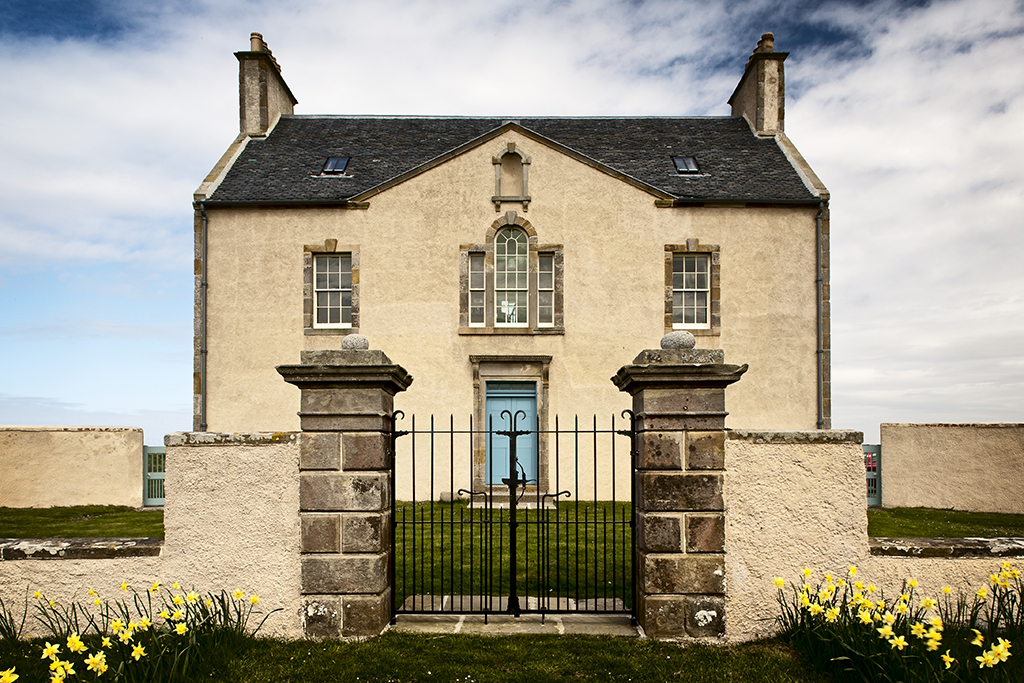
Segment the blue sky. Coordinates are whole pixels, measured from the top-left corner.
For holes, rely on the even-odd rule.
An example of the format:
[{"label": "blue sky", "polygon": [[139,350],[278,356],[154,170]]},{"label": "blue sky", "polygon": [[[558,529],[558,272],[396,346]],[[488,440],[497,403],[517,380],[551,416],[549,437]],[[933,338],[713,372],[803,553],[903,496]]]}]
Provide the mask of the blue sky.
[{"label": "blue sky", "polygon": [[591,1],[350,0],[133,2],[128,0],[6,0],[0,16],[0,121],[0,424],[99,424],[143,427],[149,444],[160,444],[165,432],[190,429],[192,392],[192,193],[237,132],[237,50],[247,49],[249,32],[262,31],[299,102],[296,113],[510,115],[720,115],[761,32],[772,30],[788,58],[786,131],[832,192],[833,426],[864,431],[867,442],[877,442],[880,421],[1024,421],[1024,89],[1024,6],[1012,0],[952,0],[939,2]]}]

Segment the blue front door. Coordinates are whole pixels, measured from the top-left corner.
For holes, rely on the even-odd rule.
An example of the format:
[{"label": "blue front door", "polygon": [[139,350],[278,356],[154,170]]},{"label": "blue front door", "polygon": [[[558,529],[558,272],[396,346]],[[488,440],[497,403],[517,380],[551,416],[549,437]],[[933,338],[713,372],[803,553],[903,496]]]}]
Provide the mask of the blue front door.
[{"label": "blue front door", "polygon": [[487,382],[486,395],[486,429],[491,430],[487,438],[487,465],[486,478],[489,485],[500,485],[502,479],[508,478],[510,473],[510,460],[509,437],[492,433],[511,429],[511,423],[507,415],[501,415],[505,410],[514,415],[519,411],[525,412],[516,421],[516,428],[521,431],[530,430],[530,434],[519,436],[517,442],[518,479],[524,476],[530,484],[537,484],[537,417],[535,384],[531,382]]}]

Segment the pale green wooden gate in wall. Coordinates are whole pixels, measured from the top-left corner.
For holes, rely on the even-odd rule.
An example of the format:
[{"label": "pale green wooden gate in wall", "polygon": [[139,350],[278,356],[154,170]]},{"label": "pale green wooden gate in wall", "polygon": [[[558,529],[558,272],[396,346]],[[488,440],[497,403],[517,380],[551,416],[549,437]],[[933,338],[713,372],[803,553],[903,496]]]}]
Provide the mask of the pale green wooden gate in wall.
[{"label": "pale green wooden gate in wall", "polygon": [[144,485],[143,506],[163,506],[165,501],[164,486],[166,451],[165,447],[154,447],[144,446],[143,452],[144,460]]}]

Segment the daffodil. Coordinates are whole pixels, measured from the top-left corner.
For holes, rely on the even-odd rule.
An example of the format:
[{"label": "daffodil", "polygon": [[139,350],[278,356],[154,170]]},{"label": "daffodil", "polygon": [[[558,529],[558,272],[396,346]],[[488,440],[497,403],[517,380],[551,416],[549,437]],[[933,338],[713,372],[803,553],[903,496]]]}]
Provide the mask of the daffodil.
[{"label": "daffodil", "polygon": [[945,664],[945,668],[948,669],[951,667],[952,663],[956,662],[956,659],[949,654],[951,650],[947,649],[946,653],[940,656]]},{"label": "daffodil", "polygon": [[906,647],[907,643],[904,636],[901,635],[888,640],[889,644],[894,648],[898,648],[900,651]]},{"label": "daffodil", "polygon": [[810,609],[811,603],[809,597],[803,592],[800,596],[799,601],[802,608],[806,609]]},{"label": "daffodil", "polygon": [[848,575],[852,577],[854,577],[857,575],[858,569],[856,566],[851,564],[848,569]]},{"label": "daffodil", "polygon": [[888,625],[892,625],[896,622],[896,618],[890,611],[886,611],[883,616],[883,621]]},{"label": "daffodil", "polygon": [[844,579],[840,578],[841,579],[837,579],[836,584],[837,586],[842,587],[846,586],[846,582]]},{"label": "daffodil", "polygon": [[873,623],[873,618],[870,612],[866,610],[862,609],[858,612],[858,617],[862,624],[868,625]]},{"label": "daffodil", "polygon": [[54,659],[60,651],[60,644],[53,644],[46,642],[45,646],[42,653],[42,659]]},{"label": "daffodil", "polygon": [[160,590],[160,586],[158,582],[154,582],[150,588],[151,593],[156,593]]},{"label": "daffodil", "polygon": [[1002,638],[998,638],[997,644],[993,645],[991,649],[992,654],[1001,662],[1005,662],[1011,653],[1009,652],[1010,646],[1010,642]]},{"label": "daffodil", "polygon": [[96,597],[93,601],[93,603],[95,606],[99,606],[103,604],[101,599],[97,598]]},{"label": "daffodil", "polygon": [[826,573],[824,577],[827,583],[833,583],[833,575],[830,573]]},{"label": "daffodil", "polygon": [[105,654],[101,651],[93,654],[86,658],[85,662],[87,666],[87,670],[100,672],[100,670],[105,664]]},{"label": "daffodil", "polygon": [[243,591],[239,589],[239,590],[234,591],[233,596],[236,599],[242,599],[244,595]]},{"label": "daffodil", "polygon": [[97,593],[93,590],[95,589],[90,588],[87,593],[88,596],[91,597],[96,597]]},{"label": "daffodil", "polygon": [[128,585],[127,580],[120,585],[120,589],[123,591],[127,591],[128,589]]},{"label": "daffodil", "polygon": [[105,648],[109,647],[111,646],[111,642],[109,638],[104,636],[101,640],[101,646]]},{"label": "daffodil", "polygon": [[911,634],[919,638],[923,638],[926,631],[924,624],[920,622],[917,622],[912,625],[911,630]]},{"label": "daffodil", "polygon": [[872,593],[876,592],[877,588],[872,584],[868,584],[867,589],[868,593]]},{"label": "daffodil", "polygon": [[131,655],[137,662],[141,657],[147,656],[144,647],[141,645],[134,645]]},{"label": "daffodil", "polygon": [[138,624],[138,630],[145,630],[149,628],[152,624],[149,618],[144,616],[140,620]]},{"label": "daffodil", "polygon": [[158,613],[159,617],[165,620],[167,620],[170,618],[170,614],[168,610],[166,609],[165,609]]},{"label": "daffodil", "polygon": [[917,588],[919,584],[918,583],[915,579],[909,579],[907,583],[908,587],[912,589]]},{"label": "daffodil", "polygon": [[882,627],[876,629],[879,634],[879,638],[885,638],[887,639],[893,637],[895,634],[892,628],[889,624],[886,624]]},{"label": "daffodil", "polygon": [[124,622],[118,619],[111,622],[110,626],[112,633],[116,634],[122,631],[125,627]]},{"label": "daffodil", "polygon": [[81,640],[77,633],[72,633],[67,639],[67,646],[70,651],[78,653],[83,652],[87,649],[85,645]]},{"label": "daffodil", "polygon": [[931,628],[937,631],[943,631],[943,625],[942,621],[940,617],[937,616],[932,618],[929,622]]},{"label": "daffodil", "polygon": [[920,601],[920,605],[923,609],[927,610],[935,608],[937,604],[935,600],[931,598],[926,597]]},{"label": "daffodil", "polygon": [[994,586],[998,584],[999,582],[999,578],[998,574],[992,574],[990,575],[989,580],[990,584]]},{"label": "daffodil", "polygon": [[181,595],[176,595],[172,597],[172,601],[174,605],[180,606],[184,603],[184,599]]},{"label": "daffodil", "polygon": [[172,585],[172,588],[175,590],[179,590],[180,588],[179,584],[176,582],[175,581]]},{"label": "daffodil", "polygon": [[118,636],[119,640],[123,643],[127,643],[131,641],[133,637],[132,631],[125,629]]},{"label": "daffodil", "polygon": [[259,603],[260,599],[257,595],[252,595],[250,598],[250,604],[254,605]]},{"label": "daffodil", "polygon": [[36,599],[41,599],[44,597],[42,593],[37,590],[33,592],[33,597]]},{"label": "daffodil", "polygon": [[859,581],[855,581],[853,585],[856,590],[861,592],[864,590],[864,586],[863,582]]},{"label": "daffodil", "polygon": [[896,605],[896,610],[901,614],[906,614],[908,610],[908,606],[906,602],[901,601]]},{"label": "daffodil", "polygon": [[942,586],[942,592],[946,595],[947,595],[951,594],[952,590],[951,586]]},{"label": "daffodil", "polygon": [[184,619],[185,615],[183,611],[179,609],[174,612],[171,616],[171,621],[180,621]]},{"label": "daffodil", "polygon": [[183,623],[178,623],[175,627],[175,632],[179,635],[185,634],[188,630],[187,626]]},{"label": "daffodil", "polygon": [[987,598],[987,590],[984,586],[976,591],[977,598],[983,601]]},{"label": "daffodil", "polygon": [[839,613],[839,609],[835,607],[830,607],[825,610],[825,617],[826,621],[830,623],[834,623],[838,619]]},{"label": "daffodil", "polygon": [[987,667],[991,668],[995,666],[998,661],[989,650],[974,658],[980,663],[980,667],[983,668]]},{"label": "daffodil", "polygon": [[984,641],[984,637],[981,632],[976,629],[972,629],[975,635],[975,637],[970,644],[978,646],[983,646]]},{"label": "daffodil", "polygon": [[20,676],[14,672],[16,667],[11,667],[11,668],[0,672],[0,683],[14,683]]},{"label": "daffodil", "polygon": [[191,592],[186,595],[186,601],[191,604],[192,603],[196,602],[196,601],[199,597],[199,595],[193,592]]},{"label": "daffodil", "polygon": [[812,603],[809,608],[812,615],[817,615],[822,613],[825,609],[818,603]]}]

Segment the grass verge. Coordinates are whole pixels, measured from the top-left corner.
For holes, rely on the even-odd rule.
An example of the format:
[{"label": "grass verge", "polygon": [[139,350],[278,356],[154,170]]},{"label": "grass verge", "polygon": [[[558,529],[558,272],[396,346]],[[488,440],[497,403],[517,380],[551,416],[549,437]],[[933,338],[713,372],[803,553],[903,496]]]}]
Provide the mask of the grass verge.
[{"label": "grass verge", "polygon": [[447,635],[429,636],[392,632],[365,642],[250,640],[247,647],[239,649],[229,658],[221,658],[209,681],[284,683],[289,682],[374,682],[385,683],[440,682],[485,683],[515,680],[536,683],[552,681],[630,681],[636,683],[674,681],[715,681],[827,683],[831,679],[805,665],[794,651],[773,640],[728,647],[693,645],[686,647],[656,641],[614,637],[530,635],[507,636]]},{"label": "grass verge", "polygon": [[0,507],[0,538],[32,538],[163,537],[163,510],[138,510],[125,506],[75,506],[69,507],[35,508],[14,508]]},{"label": "grass verge", "polygon": [[943,538],[990,537],[1024,537],[1024,515],[1012,514],[984,513],[925,508],[873,508],[868,508],[868,535],[872,537]]}]

